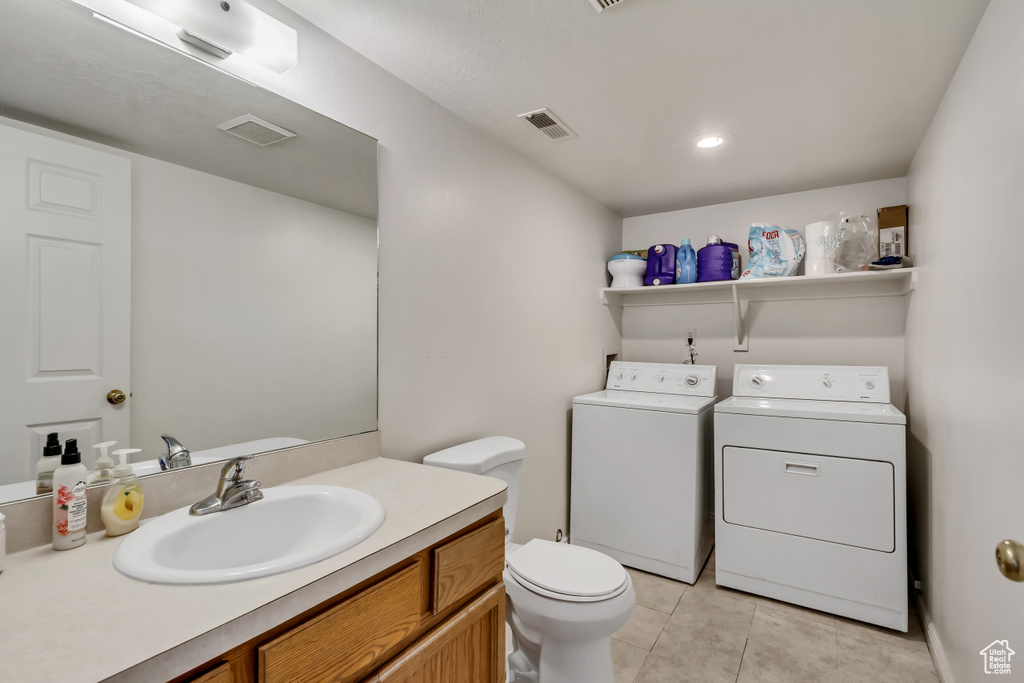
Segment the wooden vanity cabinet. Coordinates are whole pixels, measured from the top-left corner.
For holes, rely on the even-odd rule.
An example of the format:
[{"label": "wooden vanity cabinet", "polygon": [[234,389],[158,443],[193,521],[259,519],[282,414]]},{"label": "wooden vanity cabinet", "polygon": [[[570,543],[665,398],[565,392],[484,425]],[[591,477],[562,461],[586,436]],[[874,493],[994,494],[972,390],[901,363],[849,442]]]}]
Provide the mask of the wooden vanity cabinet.
[{"label": "wooden vanity cabinet", "polygon": [[504,522],[499,510],[347,591],[185,675],[175,683],[291,683],[317,681],[345,683],[503,683],[505,676],[504,643],[505,592],[501,577],[504,564]]}]

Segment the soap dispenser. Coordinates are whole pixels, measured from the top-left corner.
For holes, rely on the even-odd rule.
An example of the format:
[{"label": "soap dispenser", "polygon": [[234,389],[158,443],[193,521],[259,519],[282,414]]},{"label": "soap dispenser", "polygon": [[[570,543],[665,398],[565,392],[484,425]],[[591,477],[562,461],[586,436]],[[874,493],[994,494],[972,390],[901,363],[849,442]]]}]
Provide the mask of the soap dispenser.
[{"label": "soap dispenser", "polygon": [[94,445],[94,448],[99,449],[100,454],[96,461],[94,469],[89,471],[87,478],[87,484],[97,484],[107,482],[113,479],[112,469],[114,468],[115,464],[108,454],[108,449],[112,446],[116,444],[116,441],[109,441]]},{"label": "soap dispenser", "polygon": [[114,455],[119,457],[120,463],[112,471],[113,479],[103,497],[100,514],[105,527],[107,536],[119,536],[138,528],[143,507],[143,494],[139,481],[127,459],[129,455],[142,450],[129,448],[114,451]]}]

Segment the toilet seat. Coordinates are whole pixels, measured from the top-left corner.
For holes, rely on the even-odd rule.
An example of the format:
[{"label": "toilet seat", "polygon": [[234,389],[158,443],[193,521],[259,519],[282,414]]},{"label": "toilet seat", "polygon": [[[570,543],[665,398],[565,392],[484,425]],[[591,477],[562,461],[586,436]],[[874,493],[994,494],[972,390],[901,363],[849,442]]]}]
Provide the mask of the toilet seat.
[{"label": "toilet seat", "polygon": [[629,587],[628,575],[620,563],[604,554],[584,547],[557,543],[540,539],[533,539],[507,557],[507,568],[518,583],[528,590],[542,596],[565,602],[596,602],[610,599],[624,592]]}]

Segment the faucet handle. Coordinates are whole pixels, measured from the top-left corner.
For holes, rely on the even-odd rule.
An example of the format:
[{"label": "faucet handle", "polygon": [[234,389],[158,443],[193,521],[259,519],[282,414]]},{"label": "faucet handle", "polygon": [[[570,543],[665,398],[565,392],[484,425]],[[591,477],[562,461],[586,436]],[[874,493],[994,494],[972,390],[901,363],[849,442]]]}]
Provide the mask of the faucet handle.
[{"label": "faucet handle", "polygon": [[245,461],[250,460],[253,456],[247,455],[234,458],[228,461],[221,469],[221,478],[223,481],[236,482],[242,479],[244,472],[244,467]]}]

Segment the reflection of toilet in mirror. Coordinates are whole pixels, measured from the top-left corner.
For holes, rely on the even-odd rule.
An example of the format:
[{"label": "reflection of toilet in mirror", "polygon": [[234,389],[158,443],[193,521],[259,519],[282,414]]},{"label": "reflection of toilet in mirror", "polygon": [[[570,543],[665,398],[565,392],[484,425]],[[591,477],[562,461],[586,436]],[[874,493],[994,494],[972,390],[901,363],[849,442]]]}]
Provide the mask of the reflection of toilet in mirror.
[{"label": "reflection of toilet in mirror", "polygon": [[625,625],[632,612],[636,597],[628,573],[616,560],[592,549],[537,539],[520,546],[511,542],[516,516],[519,480],[525,449],[523,442],[512,438],[495,436],[463,444],[428,455],[423,460],[424,464],[499,478],[506,482],[508,499],[504,509],[506,531],[504,580],[508,604],[506,638],[511,631],[512,647],[507,642],[509,681],[543,683],[613,683],[610,637]]}]

